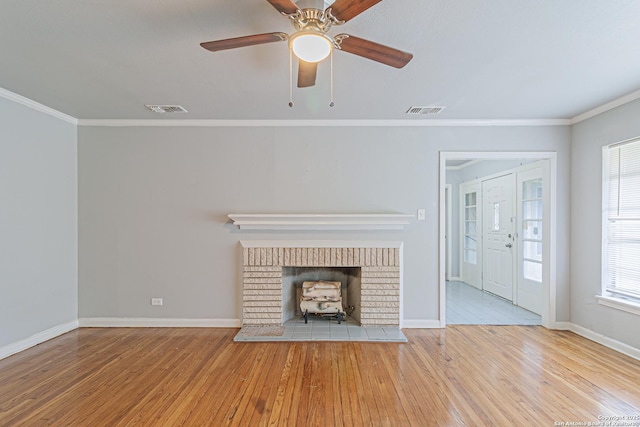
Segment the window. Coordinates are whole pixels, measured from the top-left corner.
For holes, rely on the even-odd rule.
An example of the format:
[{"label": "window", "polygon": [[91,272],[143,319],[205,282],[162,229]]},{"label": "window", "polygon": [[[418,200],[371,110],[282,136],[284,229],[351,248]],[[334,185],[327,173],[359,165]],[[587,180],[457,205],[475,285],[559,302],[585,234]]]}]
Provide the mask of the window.
[{"label": "window", "polygon": [[527,180],[522,182],[522,220],[521,224],[522,248],[522,270],[524,278],[537,282],[542,282],[542,219],[543,215],[542,208],[543,201],[542,196],[542,186],[543,182],[541,178]]},{"label": "window", "polygon": [[464,220],[465,224],[464,233],[464,262],[471,264],[477,264],[477,214],[477,193],[474,192],[464,194],[465,207]]},{"label": "window", "polygon": [[500,203],[494,203],[493,216],[494,220],[493,221],[493,231],[500,231]]},{"label": "window", "polygon": [[604,294],[640,303],[640,138],[632,141],[612,145],[604,148],[603,177],[604,206],[603,225],[603,282]]}]

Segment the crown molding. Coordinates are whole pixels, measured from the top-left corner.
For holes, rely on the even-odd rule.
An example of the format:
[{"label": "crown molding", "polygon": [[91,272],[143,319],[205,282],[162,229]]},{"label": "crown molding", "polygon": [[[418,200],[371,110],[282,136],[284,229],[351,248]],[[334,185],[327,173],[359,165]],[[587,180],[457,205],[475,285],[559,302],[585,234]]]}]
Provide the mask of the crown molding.
[{"label": "crown molding", "polygon": [[82,119],[78,120],[78,126],[101,127],[315,127],[455,127],[517,126],[566,126],[571,124],[568,119],[530,119],[513,120],[509,119],[501,120],[488,119],[484,120],[451,119],[437,120],[298,120],[185,120],[181,119],[169,120],[150,119],[146,120],[133,120],[123,119],[119,120]]},{"label": "crown molding", "polygon": [[79,120],[73,117],[54,109],[27,98],[2,88],[0,88],[0,97],[1,97],[28,107],[36,111],[41,112],[59,119],[78,126]]},{"label": "crown molding", "polygon": [[460,165],[456,166],[446,166],[446,170],[450,170],[455,171],[461,170],[465,168],[481,162],[481,160],[479,159],[474,159],[466,162]]},{"label": "crown molding", "polygon": [[96,127],[308,127],[312,126],[321,127],[486,127],[517,126],[521,127],[532,126],[570,126],[640,98],[640,90],[634,92],[580,114],[570,119],[429,119],[417,120],[413,119],[377,120],[226,120],[204,119],[181,119],[171,120],[149,119],[79,119],[0,87],[0,97],[23,105],[77,126]]},{"label": "crown molding", "polygon": [[600,114],[638,99],[640,99],[640,90],[639,90],[619,98],[578,115],[571,119],[569,124],[573,125]]}]

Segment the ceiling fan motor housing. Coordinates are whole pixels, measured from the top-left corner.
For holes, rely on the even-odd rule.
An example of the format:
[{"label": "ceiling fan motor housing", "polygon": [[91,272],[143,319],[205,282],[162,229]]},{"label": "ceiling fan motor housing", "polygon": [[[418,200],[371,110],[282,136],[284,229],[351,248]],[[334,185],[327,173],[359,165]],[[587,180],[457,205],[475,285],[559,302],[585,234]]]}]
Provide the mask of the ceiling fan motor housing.
[{"label": "ceiling fan motor housing", "polygon": [[308,8],[300,10],[294,14],[289,16],[291,19],[294,26],[297,31],[308,30],[316,30],[322,33],[326,33],[330,29],[333,24],[341,24],[342,22],[338,21],[331,13],[330,9],[323,10],[319,9]]}]

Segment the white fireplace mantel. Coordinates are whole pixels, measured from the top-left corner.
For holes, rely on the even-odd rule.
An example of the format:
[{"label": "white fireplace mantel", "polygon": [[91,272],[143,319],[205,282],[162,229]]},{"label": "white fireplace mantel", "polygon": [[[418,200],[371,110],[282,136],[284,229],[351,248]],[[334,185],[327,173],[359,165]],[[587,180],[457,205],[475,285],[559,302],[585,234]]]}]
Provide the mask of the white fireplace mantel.
[{"label": "white fireplace mantel", "polygon": [[380,241],[358,240],[241,240],[240,243],[243,248],[330,248],[394,248],[399,249],[403,247],[403,241]]},{"label": "white fireplace mantel", "polygon": [[256,230],[402,230],[414,216],[409,214],[229,214],[228,216],[239,229]]}]

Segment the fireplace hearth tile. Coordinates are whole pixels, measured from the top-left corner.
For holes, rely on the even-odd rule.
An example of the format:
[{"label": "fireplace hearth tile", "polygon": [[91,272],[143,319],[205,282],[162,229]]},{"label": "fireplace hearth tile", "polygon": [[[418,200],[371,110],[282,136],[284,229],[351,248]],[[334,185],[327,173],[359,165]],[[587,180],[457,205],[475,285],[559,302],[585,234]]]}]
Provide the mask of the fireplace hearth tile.
[{"label": "fireplace hearth tile", "polygon": [[250,336],[238,333],[233,340],[237,342],[258,342],[317,341],[390,342],[407,342],[406,338],[400,329],[396,327],[363,327],[349,317],[340,324],[333,320],[312,317],[306,325],[304,320],[296,317],[284,323],[283,333],[279,336],[261,336],[254,334]]}]

